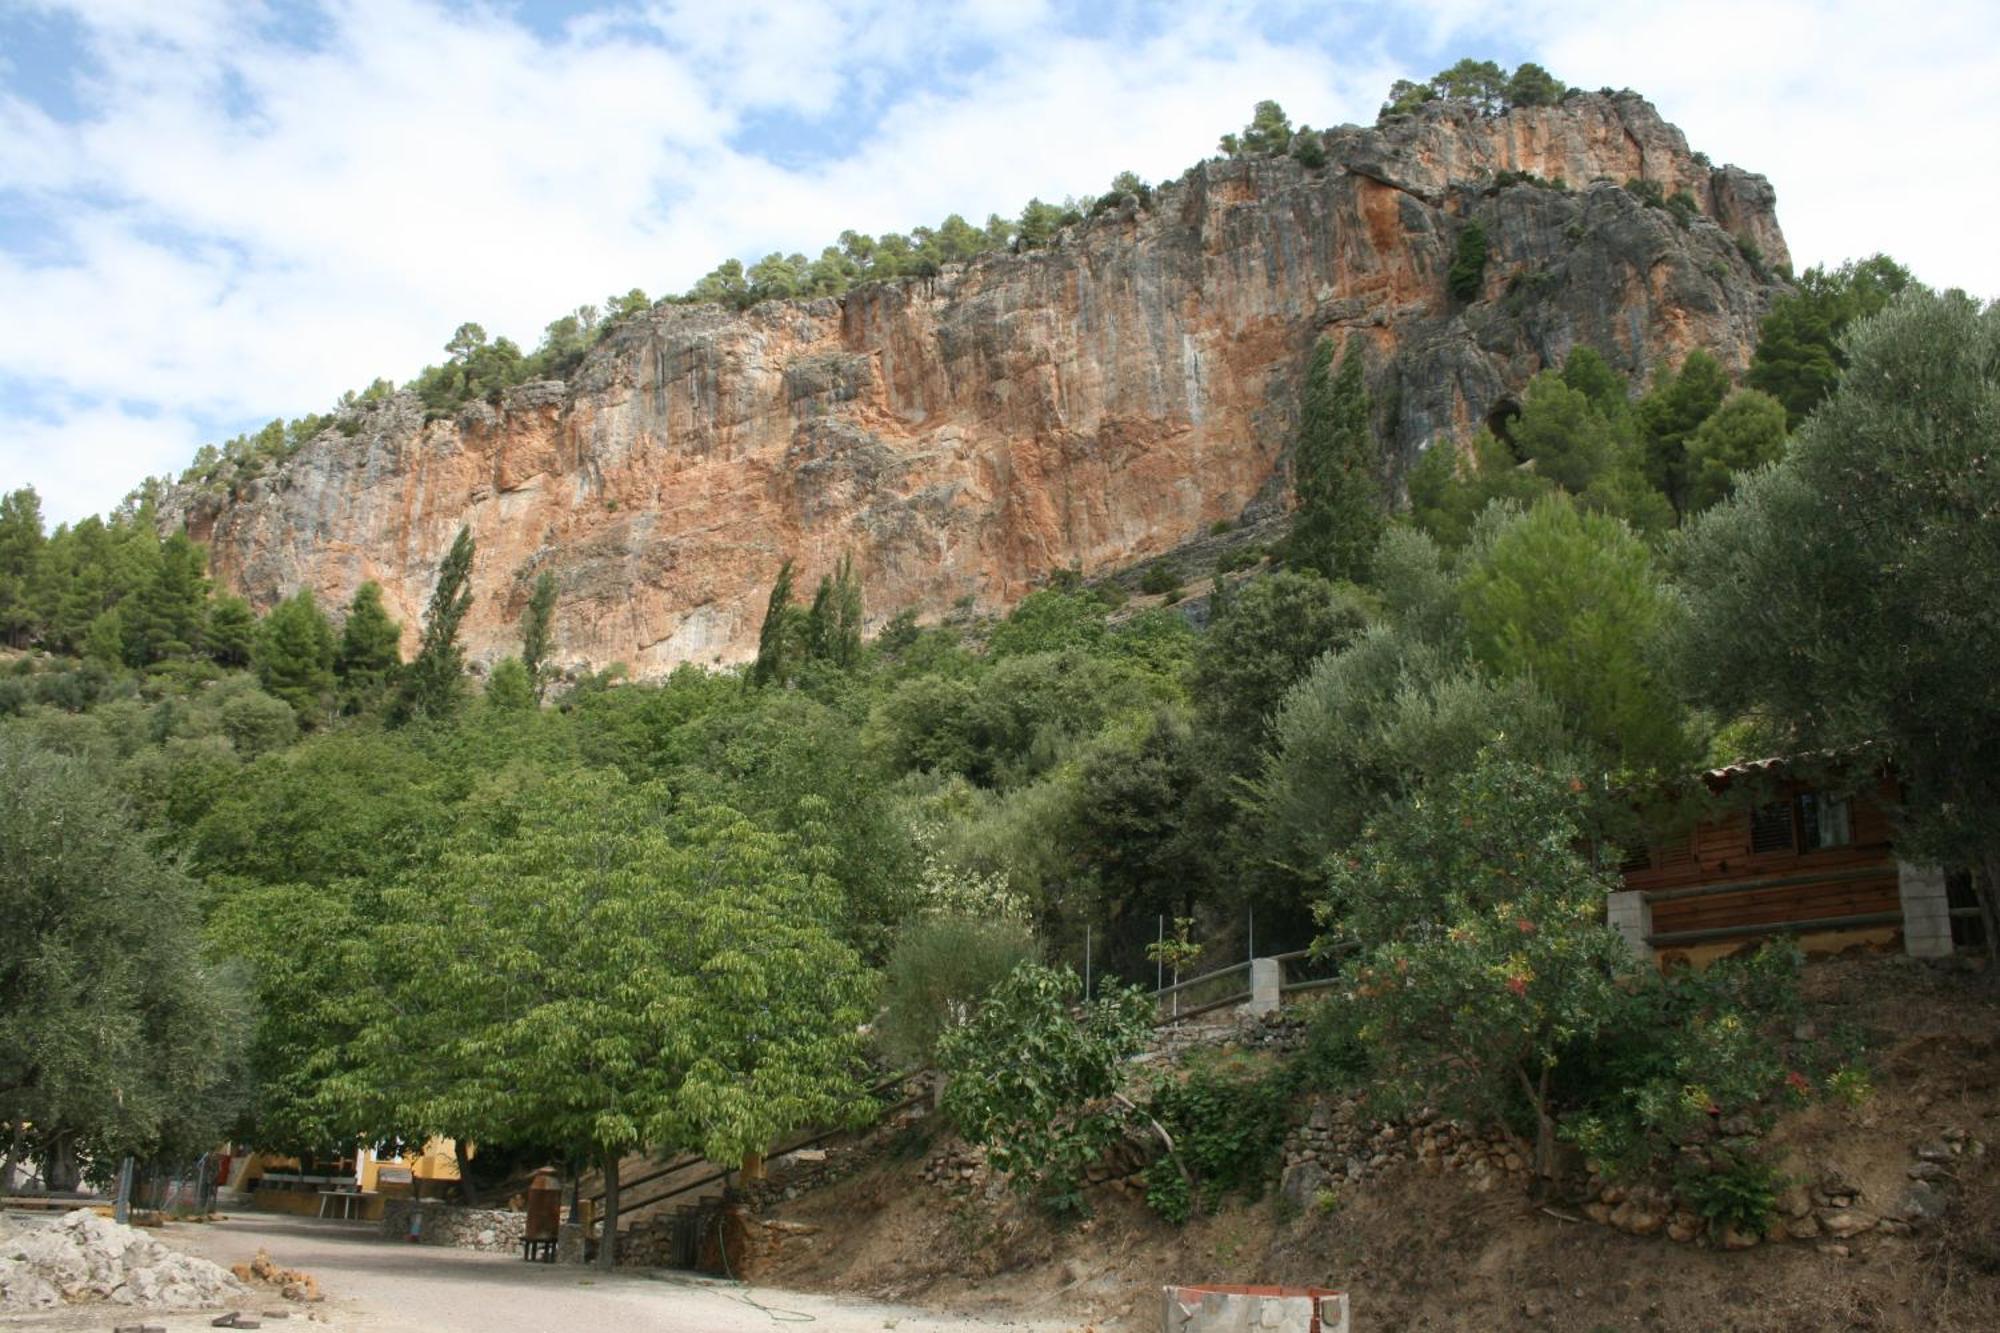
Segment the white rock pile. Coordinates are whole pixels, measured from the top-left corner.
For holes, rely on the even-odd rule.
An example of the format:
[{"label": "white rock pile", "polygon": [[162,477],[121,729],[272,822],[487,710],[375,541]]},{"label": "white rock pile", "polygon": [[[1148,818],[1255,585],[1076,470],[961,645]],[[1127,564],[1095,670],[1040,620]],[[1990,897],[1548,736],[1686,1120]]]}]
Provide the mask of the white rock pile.
[{"label": "white rock pile", "polygon": [[0,1227],[0,1311],[11,1312],[98,1301],[120,1305],[171,1308],[215,1306],[247,1295],[247,1289],[228,1271],[211,1262],[175,1251],[144,1233],[84,1210],[75,1210],[49,1224]]}]

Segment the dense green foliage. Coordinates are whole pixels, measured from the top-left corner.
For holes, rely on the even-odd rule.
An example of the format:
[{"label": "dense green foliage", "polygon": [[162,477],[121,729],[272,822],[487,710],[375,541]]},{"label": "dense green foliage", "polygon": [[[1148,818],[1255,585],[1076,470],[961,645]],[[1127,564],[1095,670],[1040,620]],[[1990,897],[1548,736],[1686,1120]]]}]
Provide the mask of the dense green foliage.
[{"label": "dense green foliage", "polygon": [[1175,1150],[1147,1171],[1147,1201],[1166,1221],[1185,1223],[1197,1205],[1211,1213],[1231,1194],[1256,1199],[1263,1191],[1265,1177],[1280,1154],[1289,1123],[1294,1084],[1289,1071],[1242,1059],[1212,1058],[1195,1061],[1180,1075],[1161,1081],[1145,1109],[1170,1135]]},{"label": "dense green foliage", "polygon": [[1510,73],[1494,62],[1466,57],[1422,83],[1400,79],[1393,84],[1380,113],[1380,119],[1409,114],[1434,101],[1456,101],[1470,105],[1487,114],[1496,114],[1512,107],[1533,107],[1559,104],[1570,91],[1541,66],[1528,61]]},{"label": "dense green foliage", "polygon": [[1082,1209],[1083,1169],[1117,1138],[1126,1116],[1105,1110],[1120,1094],[1123,1061],[1139,1049],[1153,1012],[1152,998],[1135,988],[1109,987],[1070,1014],[1080,985],[1074,973],[1025,963],[997,986],[971,1020],[947,1032],[937,1046],[938,1066],[947,1079],[942,1106],[969,1142],[985,1147],[989,1162],[1012,1175],[1013,1184],[1058,1212]]},{"label": "dense green foliage", "polygon": [[900,935],[884,968],[884,1004],[880,1030],[885,1050],[900,1063],[920,1065],[932,1062],[940,1035],[969,1021],[986,995],[1020,965],[1035,960],[1034,940],[1023,923],[1004,917],[983,917],[951,913],[917,921]]},{"label": "dense green foliage", "polygon": [[1847,362],[1841,339],[1853,322],[1879,312],[1893,297],[1911,285],[1909,270],[1879,253],[1865,260],[1850,262],[1830,273],[1821,265],[1809,269],[1800,277],[1796,290],[1778,298],[1760,326],[1760,339],[1746,383],[1777,398],[1785,407],[1788,426],[1793,429],[1831,392]]},{"label": "dense green foliage", "polygon": [[1478,219],[1472,219],[1459,233],[1455,246],[1453,260],[1447,272],[1447,287],[1453,297],[1460,302],[1471,302],[1478,299],[1484,289],[1484,277],[1489,255],[1489,245],[1483,225]]},{"label": "dense green foliage", "polygon": [[247,1031],[239,986],[204,959],[198,945],[193,885],[178,871],[154,858],[117,797],[93,781],[86,762],[37,747],[21,736],[0,734],[0,903],[7,926],[0,948],[0,1122],[11,1140],[18,1131],[57,1188],[73,1188],[80,1168],[98,1177],[123,1153],[193,1154],[206,1149],[240,1097],[240,1054]]},{"label": "dense green foliage", "polygon": [[[460,639],[476,551],[464,532],[443,560],[414,663],[375,585],[335,608],[300,590],[263,614],[209,587],[199,547],[160,531],[149,500],[45,534],[31,491],[0,500],[0,747],[42,804],[87,812],[92,837],[0,870],[11,894],[67,893],[91,913],[135,885],[177,964],[132,947],[212,1030],[116,1028],[74,1004],[9,1002],[0,1070],[16,1118],[67,1126],[63,1153],[88,1170],[121,1145],[164,1154],[228,1131],[261,1146],[320,1151],[439,1132],[504,1151],[602,1160],[635,1146],[752,1152],[797,1125],[861,1114],[865,1059],[937,1059],[954,1074],[947,1107],[1030,1192],[1074,1207],[1082,1166],[1115,1134],[1165,1132],[1179,1149],[1147,1178],[1157,1208],[1172,1216],[1258,1186],[1297,1080],[1366,1079],[1387,1099],[1442,1098],[1635,1173],[1685,1147],[1693,1087],[1726,1114],[1761,1114],[1822,1072],[1781,1038],[1787,978],[1641,985],[1601,922],[1602,857],[1678,819],[1676,780],[1725,744],[1887,748],[1910,783],[1911,844],[1954,864],[1987,864],[1994,763],[1964,720],[1991,716],[1982,607],[1996,604],[1984,454],[1995,418],[1993,314],[1914,291],[1855,325],[1832,396],[1788,439],[1784,405],[1696,353],[1640,392],[1590,347],[1537,376],[1459,456],[1440,440],[1409,474],[1409,510],[1388,514],[1359,353],[1316,348],[1301,407],[1294,533],[1222,562],[1212,592],[1144,610],[1066,570],[1001,616],[897,614],[870,641],[860,572],[843,558],[806,595],[789,563],[777,572],[754,665],[630,683],[619,668],[557,680],[553,577],[480,571],[522,605],[520,654],[492,662],[478,691]],[[1302,1070],[1202,1069],[1141,1089],[1121,1065],[1145,1010],[1122,986],[1174,963],[1166,922],[1210,963],[1334,940],[1362,956]],[[87,1044],[118,1032],[128,1119],[60,1121],[11,1021]],[[1758,1162],[1709,1161],[1689,1194],[1747,1227],[1763,1178]],[[1289,151],[1264,111],[1240,152]],[[185,1106],[166,1095],[154,1049],[173,1049]],[[1080,1025],[1067,1008],[1086,965],[1096,1002]],[[31,852],[48,831],[30,820],[5,829]]]},{"label": "dense green foliage", "polygon": [[1324,339],[1315,347],[1303,388],[1299,428],[1292,459],[1292,482],[1297,502],[1287,556],[1293,565],[1332,577],[1365,583],[1373,553],[1387,518],[1380,487],[1381,450],[1374,436],[1359,340],[1349,342],[1336,374],[1332,371],[1332,345]]},{"label": "dense green foliage", "polygon": [[475,546],[468,528],[461,527],[440,569],[425,619],[418,654],[402,673],[392,715],[398,721],[435,721],[448,719],[458,710],[463,696],[464,652],[458,640],[459,627],[472,602],[470,582]]},{"label": "dense green foliage", "polygon": [[1486,754],[1465,772],[1410,798],[1370,826],[1349,857],[1333,862],[1320,920],[1330,928],[1326,943],[1348,943],[1363,950],[1348,1003],[1357,1032],[1370,1051],[1370,1073],[1380,1100],[1412,1107],[1426,1103],[1485,1118],[1501,1115],[1520,1098],[1533,1111],[1539,1171],[1551,1168],[1555,1126],[1551,1082],[1567,1048],[1596,1034],[1608,1020],[1618,997],[1617,977],[1636,968],[1630,950],[1603,918],[1604,897],[1617,882],[1587,861],[1581,781]]},{"label": "dense green foliage", "polygon": [[2000,312],[1959,295],[1911,291],[1857,327],[1843,349],[1850,367],[1777,465],[1753,476],[1698,524],[1687,543],[1688,584],[1694,608],[1683,657],[1699,695],[1729,713],[1750,715],[1785,748],[1840,752],[1880,745],[1907,789],[1902,830],[1908,845],[1947,864],[1976,867],[1990,939],[2000,940],[2000,823],[1990,816],[2000,798],[2000,747],[1985,722],[2000,713],[1993,662],[2000,651],[2000,528],[2000,485],[1992,460],[2000,428]]},{"label": "dense green foliage", "polygon": [[1572,496],[1586,509],[1621,520],[1642,537],[1657,538],[1733,490],[1737,478],[1774,459],[1784,446],[1784,424],[1764,393],[1730,389],[1728,378],[1714,358],[1697,349],[1677,368],[1661,367],[1644,395],[1631,399],[1627,382],[1594,348],[1574,348],[1560,370],[1545,370],[1529,381],[1516,414],[1497,413],[1495,428],[1476,435],[1464,456],[1435,446],[1425,451],[1408,478],[1411,513],[1418,526],[1449,547],[1469,541],[1478,515],[1496,500],[1523,506],[1555,492]]}]

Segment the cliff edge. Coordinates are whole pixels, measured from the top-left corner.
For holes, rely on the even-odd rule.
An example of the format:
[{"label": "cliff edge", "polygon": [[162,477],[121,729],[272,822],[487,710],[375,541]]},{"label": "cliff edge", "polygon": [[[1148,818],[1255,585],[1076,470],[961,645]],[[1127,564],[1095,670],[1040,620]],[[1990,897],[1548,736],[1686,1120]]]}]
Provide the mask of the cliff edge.
[{"label": "cliff edge", "polygon": [[[1002,609],[1059,567],[1103,572],[1174,549],[1220,521],[1271,514],[1286,504],[1284,466],[1300,381],[1314,339],[1362,340],[1392,482],[1428,440],[1465,438],[1539,370],[1588,343],[1636,380],[1701,346],[1740,372],[1788,256],[1767,181],[1735,167],[1712,168],[1643,98],[1624,92],[1487,115],[1457,103],[1327,135],[1328,166],[1311,170],[1288,158],[1207,161],[1159,190],[1150,208],[1131,197],[1028,254],[993,254],[929,280],[863,287],[836,299],[765,303],[746,312],[666,304],[618,324],[568,381],[531,382],[449,420],[429,421],[411,393],[364,405],[271,473],[221,494],[184,487],[169,493],[163,520],[208,544],[216,578],[265,607],[303,585],[334,607],[375,579],[413,647],[438,564],[462,523],[479,543],[465,639],[472,660],[489,662],[518,650],[517,622],[538,573],[555,575],[557,661],[574,669],[623,662],[638,676],[750,658],[776,566],[793,556],[806,586],[850,551],[865,582],[871,626],[906,607],[936,613],[967,597],[981,609]],[[1445,281],[1462,231],[1476,219],[1489,242],[1481,292],[1457,301]]]}]

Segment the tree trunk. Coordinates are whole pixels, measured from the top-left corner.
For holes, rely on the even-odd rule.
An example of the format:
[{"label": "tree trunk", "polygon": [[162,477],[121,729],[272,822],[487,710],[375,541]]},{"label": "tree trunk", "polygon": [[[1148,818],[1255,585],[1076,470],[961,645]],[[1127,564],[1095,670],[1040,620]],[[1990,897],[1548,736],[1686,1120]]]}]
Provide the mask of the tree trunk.
[{"label": "tree trunk", "polygon": [[4,1159],[0,1159],[0,1198],[13,1189],[16,1169],[22,1154],[26,1129],[25,1122],[15,1121],[10,1124],[9,1140]]},{"label": "tree trunk", "polygon": [[1536,1190],[1537,1197],[1546,1196],[1554,1171],[1555,1137],[1555,1123],[1549,1112],[1549,1098],[1552,1069],[1545,1065],[1541,1073],[1536,1105],[1537,1121],[1537,1134],[1535,1170],[1537,1183]]},{"label": "tree trunk", "polygon": [[2000,986],[2000,852],[1989,852],[1984,859],[1982,871],[1971,878],[1980,913],[1987,959],[1987,982]]},{"label": "tree trunk", "polygon": [[79,1182],[80,1173],[71,1141],[66,1134],[59,1135],[48,1142],[44,1151],[44,1186],[51,1193],[74,1193]]},{"label": "tree trunk", "polygon": [[477,1206],[477,1194],[471,1173],[471,1160],[466,1140],[462,1137],[454,1138],[454,1152],[458,1173],[460,1198],[462,1203],[469,1208]]},{"label": "tree trunk", "polygon": [[1546,1182],[1553,1170],[1554,1148],[1554,1123],[1548,1112],[1548,1104],[1551,1070],[1544,1065],[1538,1083],[1530,1079],[1525,1070],[1516,1064],[1515,1071],[1536,1115],[1537,1125],[1531,1165],[1531,1196],[1538,1199],[1546,1194]]},{"label": "tree trunk", "polygon": [[603,1168],[604,1186],[604,1212],[598,1256],[598,1264],[607,1270],[615,1268],[620,1184],[619,1176],[620,1156],[617,1150],[605,1153]]}]

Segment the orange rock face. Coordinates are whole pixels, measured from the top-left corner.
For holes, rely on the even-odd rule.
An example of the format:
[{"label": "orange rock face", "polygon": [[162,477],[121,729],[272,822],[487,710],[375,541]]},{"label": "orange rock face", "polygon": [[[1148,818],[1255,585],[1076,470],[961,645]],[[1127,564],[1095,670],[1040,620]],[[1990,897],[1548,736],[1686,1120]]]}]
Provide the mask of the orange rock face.
[{"label": "orange rock face", "polygon": [[[1003,608],[1059,568],[1099,573],[1175,549],[1221,520],[1270,515],[1286,504],[1284,465],[1301,375],[1315,338],[1363,339],[1390,481],[1428,441],[1463,438],[1534,373],[1587,342],[1638,379],[1701,345],[1740,370],[1773,290],[1747,255],[1782,264],[1787,257],[1762,177],[1708,166],[1638,97],[1583,95],[1558,106],[1485,117],[1454,106],[1328,137],[1330,166],[1311,172],[1289,160],[1206,163],[1161,190],[1151,210],[1128,202],[1065,232],[1049,250],[988,257],[935,279],[735,312],[666,305],[614,328],[568,382],[531,383],[449,421],[428,421],[410,394],[364,408],[269,475],[229,496],[177,492],[166,516],[209,544],[217,578],[265,606],[303,585],[337,607],[365,580],[379,581],[412,649],[440,559],[462,523],[479,544],[466,644],[480,663],[518,651],[517,623],[536,575],[555,574],[559,660],[577,669],[623,662],[638,676],[750,657],[778,563],[794,557],[804,587],[851,551],[864,578],[872,625],[902,609]],[[1475,217],[1489,238],[1485,293],[1461,307],[1444,287],[1459,232]],[[1693,195],[1699,212],[1680,218],[1621,187],[1635,177]],[[1497,186],[1501,171],[1544,178]]]}]

